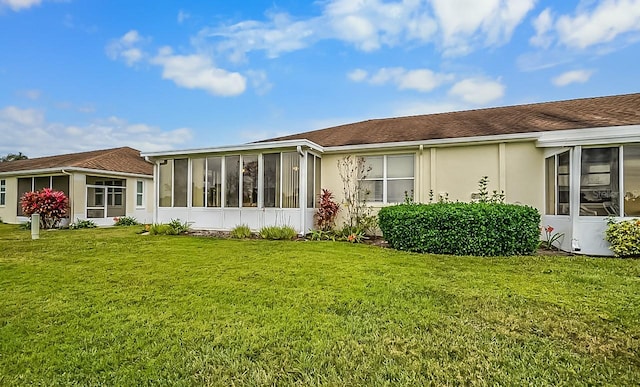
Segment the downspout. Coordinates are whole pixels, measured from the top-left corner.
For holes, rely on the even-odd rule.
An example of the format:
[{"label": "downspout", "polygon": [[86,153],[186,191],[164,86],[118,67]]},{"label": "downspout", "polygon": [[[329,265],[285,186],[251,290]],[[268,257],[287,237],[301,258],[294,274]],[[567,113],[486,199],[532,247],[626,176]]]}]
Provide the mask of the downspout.
[{"label": "downspout", "polygon": [[[299,206],[300,214],[301,230],[299,235],[304,235],[306,232],[306,182],[307,177],[306,174],[307,170],[306,161],[305,155],[300,145],[296,146],[297,152],[301,158],[299,176],[302,177],[303,173],[305,174],[304,185],[301,177],[299,180]],[[302,195],[303,191],[305,194]]]}]

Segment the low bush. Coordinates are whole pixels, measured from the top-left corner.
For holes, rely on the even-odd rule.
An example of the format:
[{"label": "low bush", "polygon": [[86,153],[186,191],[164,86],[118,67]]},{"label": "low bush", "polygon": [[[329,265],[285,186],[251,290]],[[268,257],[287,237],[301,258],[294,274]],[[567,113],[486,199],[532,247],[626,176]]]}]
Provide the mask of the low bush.
[{"label": "low bush", "polygon": [[116,226],[133,226],[140,225],[140,224],[135,217],[125,216],[121,216],[123,217],[116,217],[113,219],[115,223],[113,224]]},{"label": "low bush", "polygon": [[539,244],[539,231],[540,214],[535,208],[519,205],[495,203],[436,203],[432,204],[405,204],[382,208],[379,213],[379,224],[386,242],[395,249],[415,252],[460,255],[493,256],[528,255],[535,252]]},{"label": "low bush", "polygon": [[[164,224],[154,224],[150,226],[148,230],[150,235],[177,235],[182,234],[189,230],[189,223],[185,222],[184,223],[177,219],[172,219],[171,222]],[[145,229],[147,228],[145,225]]]},{"label": "low bush", "polygon": [[640,257],[640,219],[632,219],[619,222],[609,221],[605,234],[606,241],[610,243],[610,250],[618,257]]},{"label": "low bush", "polygon": [[95,222],[91,220],[82,220],[78,219],[73,223],[69,225],[69,229],[75,230],[76,229],[83,229],[96,228],[97,226]]},{"label": "low bush", "polygon": [[242,224],[244,225],[239,225],[233,228],[230,232],[230,236],[233,238],[240,239],[244,239],[249,238],[252,236],[252,232],[249,226]]},{"label": "low bush", "polygon": [[291,240],[295,238],[298,234],[294,228],[290,226],[267,226],[260,229],[259,233],[260,237],[264,239],[275,240]]}]

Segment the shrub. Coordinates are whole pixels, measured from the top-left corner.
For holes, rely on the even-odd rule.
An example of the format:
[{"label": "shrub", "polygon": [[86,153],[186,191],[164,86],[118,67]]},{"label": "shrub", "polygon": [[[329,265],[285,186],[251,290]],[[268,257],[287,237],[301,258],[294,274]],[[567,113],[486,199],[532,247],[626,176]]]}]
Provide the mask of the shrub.
[{"label": "shrub", "polygon": [[175,229],[168,224],[152,224],[149,229],[149,234],[152,235],[177,235],[178,233]]},{"label": "shrub", "polygon": [[295,238],[298,234],[296,230],[292,227],[288,226],[267,226],[262,228],[259,232],[260,237],[264,239],[277,240],[291,240]]},{"label": "shrub", "polygon": [[251,228],[250,230],[249,226],[242,224],[244,225],[239,225],[235,227],[231,230],[230,235],[233,238],[239,239],[243,239],[250,238],[252,235]]},{"label": "shrub", "polygon": [[316,224],[320,230],[325,231],[331,230],[335,224],[335,219],[337,215],[340,208],[338,203],[333,200],[334,197],[330,190],[322,189],[319,200],[319,207],[316,212],[315,216]]},{"label": "shrub", "polygon": [[76,229],[81,229],[96,228],[97,226],[95,222],[91,220],[82,220],[78,219],[73,223],[69,225],[69,229],[75,230]]},{"label": "shrub", "polygon": [[539,244],[539,229],[540,215],[536,209],[528,206],[494,203],[436,203],[432,204],[399,205],[382,208],[379,213],[379,223],[384,237],[392,248],[401,250],[442,254],[486,256],[500,256],[534,254]]},{"label": "shrub", "polygon": [[36,213],[40,214],[40,227],[44,229],[53,228],[66,214],[68,206],[68,200],[63,191],[55,191],[49,188],[43,188],[43,190],[27,192],[21,197],[21,206],[23,211],[26,216],[30,216]]},{"label": "shrub", "polygon": [[115,222],[114,226],[131,226],[140,225],[136,218],[128,216],[124,216],[120,217],[117,217],[113,218],[114,222]]},{"label": "shrub", "polygon": [[610,248],[616,257],[636,257],[640,256],[640,219],[632,219],[619,222],[609,221],[605,234],[606,241],[610,243]]},{"label": "shrub", "polygon": [[189,231],[190,227],[189,222],[182,222],[178,219],[173,219],[167,224],[176,231],[176,234],[182,234],[188,231]]},{"label": "shrub", "polygon": [[[164,224],[153,224],[148,227],[149,235],[178,235],[184,233],[189,230],[189,223],[185,222],[184,223],[177,219],[172,219],[170,223]],[[145,229],[147,228],[145,225]]]}]

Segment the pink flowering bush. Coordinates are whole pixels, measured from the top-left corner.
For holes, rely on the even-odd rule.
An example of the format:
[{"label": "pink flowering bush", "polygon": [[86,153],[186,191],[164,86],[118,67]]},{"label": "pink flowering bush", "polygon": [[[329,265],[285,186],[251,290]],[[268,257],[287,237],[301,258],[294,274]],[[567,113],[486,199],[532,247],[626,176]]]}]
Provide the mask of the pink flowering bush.
[{"label": "pink flowering bush", "polygon": [[67,214],[68,204],[68,197],[61,191],[55,191],[49,188],[44,188],[39,191],[33,191],[25,193],[21,198],[21,206],[25,215],[30,217],[34,213],[40,214],[40,227],[47,229],[52,228]]}]

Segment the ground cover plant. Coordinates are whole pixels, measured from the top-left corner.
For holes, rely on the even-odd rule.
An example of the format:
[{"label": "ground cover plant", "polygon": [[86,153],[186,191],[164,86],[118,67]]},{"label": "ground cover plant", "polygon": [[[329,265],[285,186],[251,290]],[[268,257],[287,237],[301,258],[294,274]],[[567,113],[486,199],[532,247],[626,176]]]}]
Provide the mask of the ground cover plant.
[{"label": "ground cover plant", "polygon": [[456,257],[409,253],[359,244],[326,242],[217,239],[187,236],[138,235],[136,227],[46,231],[35,241],[17,226],[1,224],[0,235],[0,385],[208,385],[447,385],[635,385],[640,377],[640,259],[531,256],[504,258]]}]

